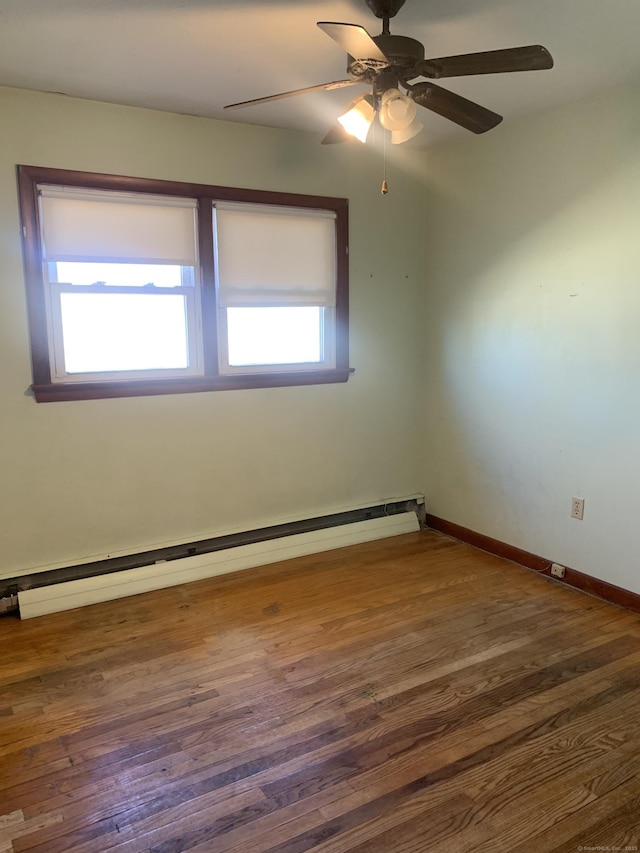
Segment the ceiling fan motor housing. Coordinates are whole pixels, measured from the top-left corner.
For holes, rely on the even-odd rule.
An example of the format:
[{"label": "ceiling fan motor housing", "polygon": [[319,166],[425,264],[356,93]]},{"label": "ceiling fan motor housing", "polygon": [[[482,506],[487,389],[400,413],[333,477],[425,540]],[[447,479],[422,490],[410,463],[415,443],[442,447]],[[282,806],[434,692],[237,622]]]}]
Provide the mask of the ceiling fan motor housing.
[{"label": "ceiling fan motor housing", "polygon": [[391,18],[395,16],[399,10],[404,4],[406,0],[365,0],[368,6],[375,16],[382,19],[385,18]]},{"label": "ceiling fan motor housing", "polygon": [[349,55],[347,71],[352,77],[360,82],[373,83],[382,71],[389,71],[399,78],[410,79],[421,74],[416,65],[425,59],[425,53],[423,45],[418,41],[409,37],[397,35],[382,34],[371,38],[389,61],[390,65],[374,59],[355,59]]}]

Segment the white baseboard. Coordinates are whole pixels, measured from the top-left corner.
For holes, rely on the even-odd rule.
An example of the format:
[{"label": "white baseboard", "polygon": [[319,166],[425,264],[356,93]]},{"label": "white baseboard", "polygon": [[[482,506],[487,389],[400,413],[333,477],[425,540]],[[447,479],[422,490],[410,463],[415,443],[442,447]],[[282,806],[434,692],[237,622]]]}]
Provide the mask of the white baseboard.
[{"label": "white baseboard", "polygon": [[292,558],[419,530],[418,519],[414,513],[408,512],[293,535],[128,570],[71,581],[18,592],[20,618],[25,619],[93,604],[268,564]]}]

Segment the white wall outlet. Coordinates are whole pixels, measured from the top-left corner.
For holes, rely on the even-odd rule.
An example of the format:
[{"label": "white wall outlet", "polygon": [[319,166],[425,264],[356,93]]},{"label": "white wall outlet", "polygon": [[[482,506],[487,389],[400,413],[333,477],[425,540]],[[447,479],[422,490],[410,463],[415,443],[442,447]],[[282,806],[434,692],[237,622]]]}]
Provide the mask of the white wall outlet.
[{"label": "white wall outlet", "polygon": [[580,498],[573,497],[571,501],[571,517],[578,520],[583,520],[584,514],[584,499]]},{"label": "white wall outlet", "polygon": [[560,578],[564,578],[565,574],[565,567],[556,563],[552,563],[550,571],[552,576]]}]

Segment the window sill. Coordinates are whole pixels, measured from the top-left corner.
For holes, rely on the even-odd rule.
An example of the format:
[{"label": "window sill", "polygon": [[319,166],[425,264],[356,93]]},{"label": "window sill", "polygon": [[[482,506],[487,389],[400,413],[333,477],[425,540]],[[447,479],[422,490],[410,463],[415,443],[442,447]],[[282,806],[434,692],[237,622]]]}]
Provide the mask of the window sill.
[{"label": "window sill", "polygon": [[346,382],[355,369],[352,368],[330,370],[287,372],[271,374],[250,374],[209,377],[190,377],[181,379],[79,382],[40,384],[33,384],[31,388],[37,402],[49,402],[174,394],[214,391],[295,386],[340,383]]}]

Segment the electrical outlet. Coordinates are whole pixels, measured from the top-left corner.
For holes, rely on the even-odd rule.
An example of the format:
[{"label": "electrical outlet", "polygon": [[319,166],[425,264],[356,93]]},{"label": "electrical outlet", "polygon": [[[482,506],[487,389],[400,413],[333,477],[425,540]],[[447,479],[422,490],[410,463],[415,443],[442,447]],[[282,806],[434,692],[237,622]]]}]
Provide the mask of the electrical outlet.
[{"label": "electrical outlet", "polygon": [[564,578],[565,574],[565,567],[556,563],[552,563],[550,570],[552,576],[560,578]]},{"label": "electrical outlet", "polygon": [[578,520],[583,520],[584,514],[584,499],[578,498],[573,497],[571,501],[571,517]]}]

